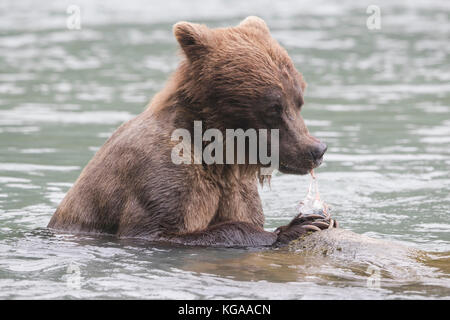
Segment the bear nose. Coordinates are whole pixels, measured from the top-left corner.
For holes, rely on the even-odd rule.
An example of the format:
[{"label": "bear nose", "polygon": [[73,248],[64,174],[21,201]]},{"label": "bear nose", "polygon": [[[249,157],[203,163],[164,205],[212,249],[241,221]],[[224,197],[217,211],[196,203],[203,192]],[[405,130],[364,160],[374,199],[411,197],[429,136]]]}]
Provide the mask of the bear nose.
[{"label": "bear nose", "polygon": [[327,149],[327,145],[324,143],[320,142],[314,146],[311,152],[312,158],[313,156],[314,161],[316,161],[320,160],[323,156]]}]

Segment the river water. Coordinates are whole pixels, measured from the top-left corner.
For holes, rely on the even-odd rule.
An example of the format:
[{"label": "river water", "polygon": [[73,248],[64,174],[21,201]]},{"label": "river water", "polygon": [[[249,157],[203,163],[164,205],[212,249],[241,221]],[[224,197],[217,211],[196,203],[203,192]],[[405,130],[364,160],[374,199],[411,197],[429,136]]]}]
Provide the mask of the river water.
[{"label": "river water", "polygon": [[[377,1],[381,14],[381,29],[369,30],[366,24],[369,1],[313,1],[269,1],[173,1],[164,3],[147,1],[47,1],[3,0],[0,4],[0,213],[0,298],[216,298],[333,299],[450,298],[450,27],[450,6],[448,1],[411,1],[395,5],[388,1]],[[379,288],[369,285],[370,265],[353,266],[336,260],[293,253],[227,249],[173,248],[132,241],[49,233],[45,228],[57,205],[94,153],[120,124],[141,112],[177,65],[176,44],[171,32],[172,25],[181,19],[201,22],[213,27],[234,25],[250,14],[265,18],[276,39],[285,47],[309,84],[302,113],[311,132],[329,145],[324,164],[317,170],[322,196],[333,208],[333,214],[344,229],[391,242],[396,241],[430,253],[428,264],[432,274],[425,277],[381,277]],[[261,188],[267,230],[289,222],[295,213],[296,203],[305,196],[309,178],[275,173],[270,187]],[[67,9],[71,3],[81,8],[81,29],[69,29]]]}]

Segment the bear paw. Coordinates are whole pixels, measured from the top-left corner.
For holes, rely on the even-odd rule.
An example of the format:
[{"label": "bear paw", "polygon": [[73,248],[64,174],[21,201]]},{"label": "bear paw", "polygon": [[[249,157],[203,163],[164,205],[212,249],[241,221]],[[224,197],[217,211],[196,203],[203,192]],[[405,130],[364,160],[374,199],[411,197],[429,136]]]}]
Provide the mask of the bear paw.
[{"label": "bear paw", "polygon": [[275,231],[277,235],[277,244],[287,244],[291,241],[295,240],[306,234],[310,232],[314,232],[326,229],[336,228],[340,227],[339,226],[338,222],[329,216],[324,217],[320,215],[304,215],[300,214],[293,219],[288,225],[277,228]]}]

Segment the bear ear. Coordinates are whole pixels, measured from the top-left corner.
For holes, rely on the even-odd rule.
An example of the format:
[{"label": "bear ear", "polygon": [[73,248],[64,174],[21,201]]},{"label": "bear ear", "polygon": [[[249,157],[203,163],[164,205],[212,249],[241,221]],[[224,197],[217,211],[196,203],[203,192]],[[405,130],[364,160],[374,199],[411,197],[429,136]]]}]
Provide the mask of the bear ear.
[{"label": "bear ear", "polygon": [[175,36],[182,49],[186,55],[190,59],[194,59],[203,56],[208,50],[208,45],[209,29],[204,25],[186,22],[182,21],[175,24],[173,30]]},{"label": "bear ear", "polygon": [[258,17],[254,16],[249,16],[240,23],[239,26],[242,27],[249,28],[247,27],[254,28],[259,29],[259,30],[264,32],[268,34],[270,33],[270,31],[267,25],[264,20]]}]

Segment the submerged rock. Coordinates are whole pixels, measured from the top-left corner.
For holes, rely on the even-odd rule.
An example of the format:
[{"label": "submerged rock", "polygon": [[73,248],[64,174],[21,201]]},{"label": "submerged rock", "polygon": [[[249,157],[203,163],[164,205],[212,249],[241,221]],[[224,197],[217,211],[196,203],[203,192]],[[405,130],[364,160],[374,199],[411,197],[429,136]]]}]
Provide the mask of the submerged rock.
[{"label": "submerged rock", "polygon": [[436,270],[431,262],[435,260],[436,256],[432,257],[429,253],[407,246],[397,242],[371,238],[367,236],[358,234],[344,229],[329,229],[318,232],[310,233],[297,240],[291,242],[288,248],[289,251],[298,253],[307,256],[320,256],[325,257],[330,261],[340,264],[345,264],[353,269],[357,268],[358,266],[367,268],[371,266],[373,270],[377,270],[384,279],[407,279],[413,281],[418,281],[424,276],[431,276]]},{"label": "submerged rock", "polygon": [[406,256],[420,254],[419,250],[406,246],[396,242],[389,242],[384,240],[376,239],[347,230],[338,228],[323,230],[319,232],[310,233],[297,240],[291,242],[289,246],[289,250],[297,250],[306,251],[310,253],[322,254],[328,256],[333,255],[341,258],[362,260],[371,259],[377,256],[380,258],[389,258]]}]

